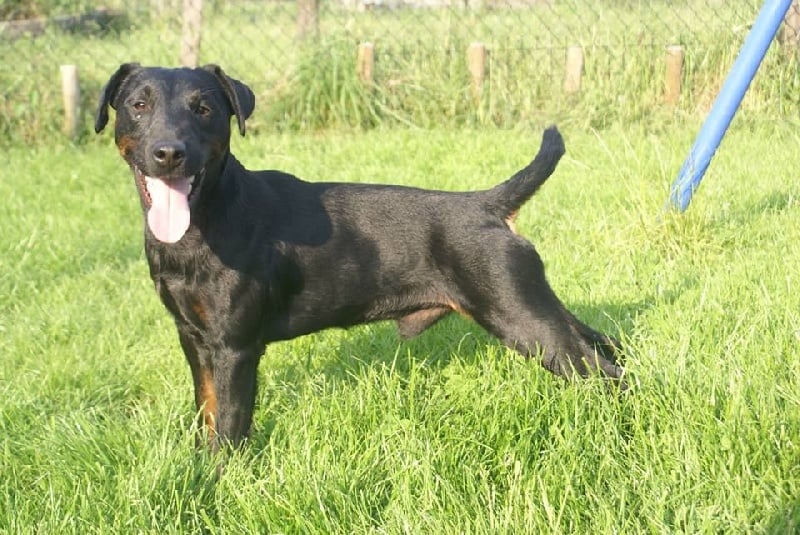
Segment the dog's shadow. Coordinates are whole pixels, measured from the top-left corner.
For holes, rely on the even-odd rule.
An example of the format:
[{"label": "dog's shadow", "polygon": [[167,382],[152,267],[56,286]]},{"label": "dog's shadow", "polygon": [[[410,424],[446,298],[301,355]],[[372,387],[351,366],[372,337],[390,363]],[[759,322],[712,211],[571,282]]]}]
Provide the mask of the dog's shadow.
[{"label": "dog's shadow", "polygon": [[770,535],[787,534],[800,532],[800,499],[794,499],[776,508],[776,512],[768,521],[764,528],[763,533]]},{"label": "dog's shadow", "polygon": [[[467,363],[474,362],[480,349],[493,342],[494,338],[476,324],[452,314],[412,340],[403,340],[398,334],[395,322],[385,321],[354,327],[341,336],[329,336],[325,332],[306,335],[309,343],[299,344],[305,349],[289,362],[283,362],[269,373],[270,377],[260,388],[257,412],[250,441],[256,451],[268,446],[273,430],[280,420],[281,412],[301,404],[311,390],[308,384],[316,382],[321,374],[326,384],[344,388],[355,388],[373,371],[391,373],[403,380],[408,380],[414,369],[426,368],[426,373],[436,373],[447,366],[456,357]],[[320,346],[335,343],[335,349]],[[269,346],[265,358],[269,358]]]}]

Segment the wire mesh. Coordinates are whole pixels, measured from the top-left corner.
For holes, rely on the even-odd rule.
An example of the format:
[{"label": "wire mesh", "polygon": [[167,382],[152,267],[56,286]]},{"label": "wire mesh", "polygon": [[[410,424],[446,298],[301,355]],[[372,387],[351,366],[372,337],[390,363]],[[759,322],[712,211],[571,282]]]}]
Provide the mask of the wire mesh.
[{"label": "wire mesh", "polygon": [[[78,64],[87,107],[111,72],[122,62],[136,61],[144,64],[177,65],[182,62],[217,63],[233,76],[249,82],[264,103],[276,99],[282,92],[298,90],[292,82],[300,77],[307,86],[315,81],[314,69],[354,69],[358,43],[374,43],[376,62],[370,76],[382,94],[377,106],[389,114],[418,88],[430,100],[461,113],[449,100],[468,100],[469,71],[464,62],[468,45],[481,41],[487,49],[487,89],[480,113],[499,123],[513,108],[534,107],[562,89],[566,48],[577,45],[584,51],[586,88],[602,96],[628,86],[627,100],[638,100],[633,91],[656,92],[666,46],[680,45],[686,49],[686,81],[709,85],[695,95],[692,106],[700,106],[705,92],[712,94],[728,66],[721,63],[736,53],[760,7],[761,0],[409,0],[112,0],[104,3],[70,0],[42,3],[19,1],[4,2],[0,8],[0,82],[4,90],[0,96],[0,136],[13,137],[19,129],[33,132],[42,123],[53,123],[53,114],[45,103],[57,101],[59,64]],[[783,43],[800,44],[800,6],[795,3],[780,36]],[[798,89],[796,60],[786,77],[777,82],[776,92],[790,93]],[[782,100],[778,116],[798,100],[789,94],[789,106]],[[343,50],[341,64],[331,63],[336,50]],[[326,73],[334,83],[344,74]],[[459,80],[454,90],[446,80]],[[418,115],[409,120],[420,123]]]}]

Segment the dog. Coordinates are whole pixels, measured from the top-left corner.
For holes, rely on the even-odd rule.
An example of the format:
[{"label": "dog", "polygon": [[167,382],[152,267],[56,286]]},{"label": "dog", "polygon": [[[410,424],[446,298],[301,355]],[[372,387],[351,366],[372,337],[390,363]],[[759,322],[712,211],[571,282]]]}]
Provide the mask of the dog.
[{"label": "dog", "polygon": [[381,320],[395,320],[402,338],[417,336],[452,311],[472,319],[513,350],[538,360],[550,371],[567,378],[599,374],[622,386],[622,368],[616,364],[620,342],[587,326],[566,309],[546,281],[543,262],[532,244],[517,234],[513,224],[518,211],[554,171],[566,147],[556,126],[545,129],[538,153],[530,163],[507,180],[486,191],[444,192],[397,186],[307,182],[281,171],[247,171],[230,151],[231,120],[234,116],[241,136],[255,105],[254,94],[245,84],[226,75],[219,66],[168,69],[128,63],[120,66],[102,90],[95,119],[95,132],[100,133],[109,121],[109,106],[116,110],[115,143],[131,170],[145,220],[144,245],[151,278],[164,306],[174,318],[180,342],[192,372],[201,442],[217,452],[222,446],[236,447],[248,436],[255,406],[257,365],[268,344],[333,327],[343,328]]}]

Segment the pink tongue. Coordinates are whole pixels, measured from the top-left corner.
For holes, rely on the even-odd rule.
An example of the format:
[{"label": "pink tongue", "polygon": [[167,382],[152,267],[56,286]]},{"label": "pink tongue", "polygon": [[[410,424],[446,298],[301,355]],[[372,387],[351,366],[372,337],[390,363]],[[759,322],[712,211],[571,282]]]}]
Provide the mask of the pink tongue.
[{"label": "pink tongue", "polygon": [[147,178],[147,187],[152,203],[147,215],[147,219],[150,230],[159,241],[167,243],[175,243],[184,235],[190,225],[190,214],[188,202],[188,195],[192,189],[188,177],[167,182],[158,178]]}]

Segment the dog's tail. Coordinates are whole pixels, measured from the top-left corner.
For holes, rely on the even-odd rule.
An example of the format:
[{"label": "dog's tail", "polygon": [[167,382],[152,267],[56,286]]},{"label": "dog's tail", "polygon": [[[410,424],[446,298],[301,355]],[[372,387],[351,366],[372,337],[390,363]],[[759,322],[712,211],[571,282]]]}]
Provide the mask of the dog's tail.
[{"label": "dog's tail", "polygon": [[494,187],[487,192],[490,196],[490,203],[493,212],[504,218],[514,215],[518,210],[539,188],[554,171],[558,162],[565,152],[565,147],[563,139],[556,126],[551,126],[544,130],[542,141],[539,151],[535,157],[526,167],[519,171],[506,181]]}]

